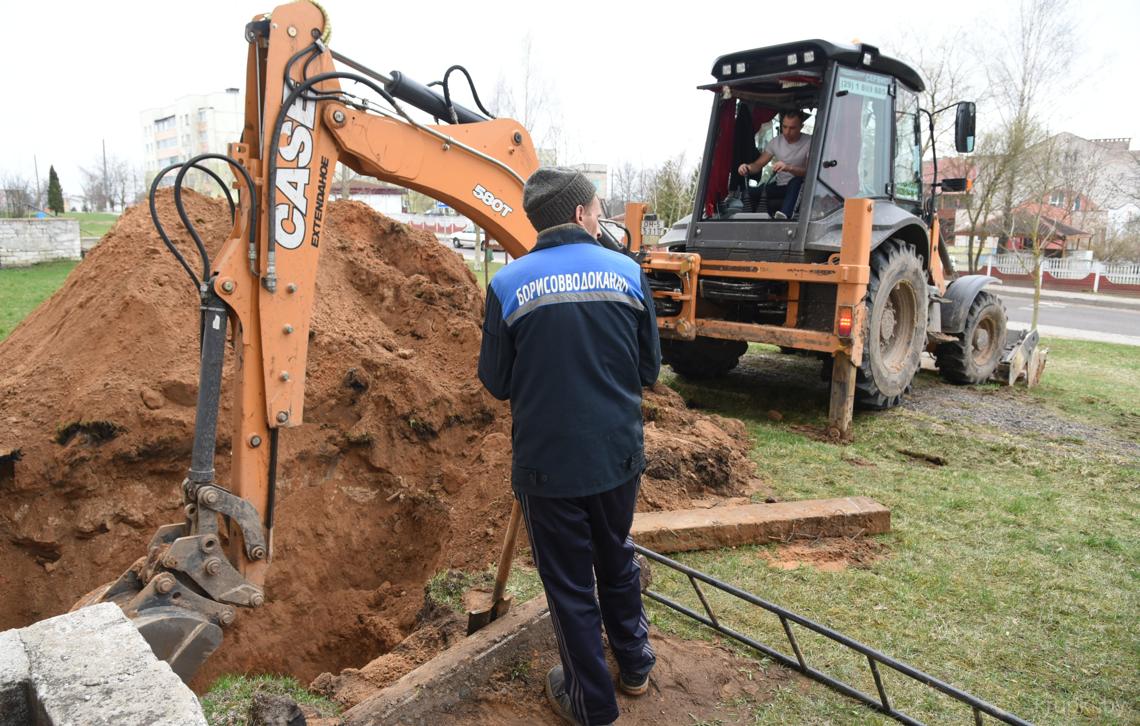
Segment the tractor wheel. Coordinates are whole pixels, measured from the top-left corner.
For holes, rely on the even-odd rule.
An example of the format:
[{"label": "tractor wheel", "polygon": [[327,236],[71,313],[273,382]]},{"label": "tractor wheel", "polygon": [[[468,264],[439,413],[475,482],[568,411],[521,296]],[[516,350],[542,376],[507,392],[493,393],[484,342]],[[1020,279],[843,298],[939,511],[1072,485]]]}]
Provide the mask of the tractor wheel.
[{"label": "tractor wheel", "polygon": [[968,311],[965,328],[958,340],[940,344],[935,351],[937,365],[943,379],[956,384],[977,384],[988,380],[998,365],[1003,349],[1006,336],[1007,316],[1003,304],[996,296],[984,291],[978,294]]},{"label": "tractor wheel", "polygon": [[696,380],[716,378],[724,375],[736,367],[740,358],[747,349],[747,342],[738,340],[727,340],[704,337],[698,337],[692,341],[687,341],[662,338],[660,342],[663,362],[671,366],[676,373],[684,378]]},{"label": "tractor wheel", "polygon": [[919,258],[911,246],[896,240],[887,240],[872,253],[871,274],[865,298],[864,349],[861,365],[857,371],[855,402],[861,408],[882,410],[898,406],[920,366],[920,356],[925,347],[928,309],[926,276]]}]

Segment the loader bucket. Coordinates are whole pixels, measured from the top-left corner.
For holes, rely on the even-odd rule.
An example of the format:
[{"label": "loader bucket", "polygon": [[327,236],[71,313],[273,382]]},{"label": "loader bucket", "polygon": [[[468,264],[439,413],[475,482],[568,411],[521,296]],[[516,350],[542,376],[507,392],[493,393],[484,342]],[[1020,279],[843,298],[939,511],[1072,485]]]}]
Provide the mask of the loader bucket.
[{"label": "loader bucket", "polygon": [[1046,362],[1048,349],[1039,345],[1040,339],[1038,331],[1033,329],[1020,331],[1014,330],[1007,331],[1006,344],[1001,358],[993,377],[1001,383],[1012,386],[1023,378],[1027,387],[1033,387],[1040,381]]}]

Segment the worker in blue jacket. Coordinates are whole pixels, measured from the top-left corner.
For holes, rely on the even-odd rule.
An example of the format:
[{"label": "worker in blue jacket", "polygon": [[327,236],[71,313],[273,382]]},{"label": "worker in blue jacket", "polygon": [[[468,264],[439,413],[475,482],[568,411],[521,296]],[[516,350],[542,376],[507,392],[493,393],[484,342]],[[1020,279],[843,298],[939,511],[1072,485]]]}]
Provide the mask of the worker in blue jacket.
[{"label": "worker in blue jacket", "polygon": [[629,535],[642,472],[645,468],[641,403],[642,388],[656,382],[660,367],[660,350],[653,302],[646,278],[635,260],[598,244],[601,206],[592,184],[577,170],[545,166],[534,173],[524,187],[523,209],[539,234],[533,251],[495,274],[488,293],[478,376],[493,397],[510,401],[512,417],[512,487],[521,505],[535,562],[546,593],[562,662],[547,675],[546,692],[554,710],[568,722],[587,725],[612,723],[619,715],[614,684],[605,659],[601,634],[603,624],[619,670],[617,686],[630,695],[644,694],[655,660],[641,599],[640,574]]}]

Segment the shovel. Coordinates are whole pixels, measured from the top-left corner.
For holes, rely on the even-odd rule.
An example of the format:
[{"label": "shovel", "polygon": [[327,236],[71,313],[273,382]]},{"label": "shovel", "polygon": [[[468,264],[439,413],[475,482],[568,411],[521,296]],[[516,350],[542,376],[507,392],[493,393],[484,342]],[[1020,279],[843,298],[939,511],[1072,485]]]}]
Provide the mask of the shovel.
[{"label": "shovel", "polygon": [[467,636],[473,634],[509,611],[512,601],[512,595],[504,593],[511,566],[521,518],[521,508],[518,500],[514,499],[493,590],[490,606],[484,609],[472,610],[468,612]]}]

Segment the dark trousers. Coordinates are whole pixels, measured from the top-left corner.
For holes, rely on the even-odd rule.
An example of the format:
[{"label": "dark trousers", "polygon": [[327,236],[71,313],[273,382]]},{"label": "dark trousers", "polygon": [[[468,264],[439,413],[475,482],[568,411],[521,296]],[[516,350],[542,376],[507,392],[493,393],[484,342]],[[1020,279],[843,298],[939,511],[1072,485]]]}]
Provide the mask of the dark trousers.
[{"label": "dark trousers", "polygon": [[777,204],[787,218],[791,219],[804,182],[804,177],[793,176],[787,185],[783,186],[777,185],[774,178],[767,185],[768,210],[771,214]]},{"label": "dark trousers", "polygon": [[636,677],[649,673],[656,659],[648,640],[648,623],[643,610],[640,589],[640,569],[633,558],[633,543],[629,536],[640,480],[639,476],[614,489],[581,498],[550,498],[516,493],[522,506],[534,560],[545,589],[565,675],[566,687],[576,717],[581,724],[606,724],[615,721],[619,715],[613,679],[606,662],[601,635],[602,623],[621,673]]}]

